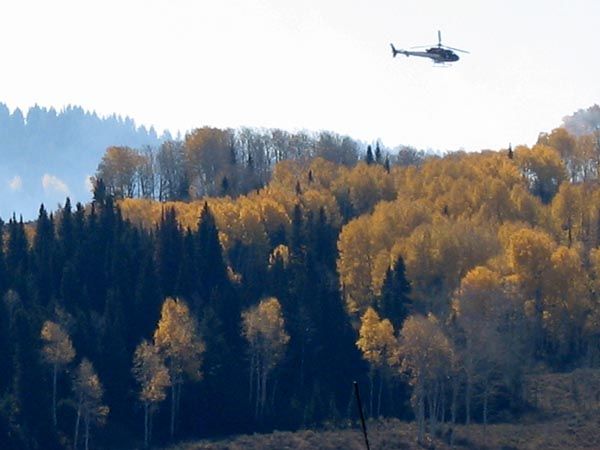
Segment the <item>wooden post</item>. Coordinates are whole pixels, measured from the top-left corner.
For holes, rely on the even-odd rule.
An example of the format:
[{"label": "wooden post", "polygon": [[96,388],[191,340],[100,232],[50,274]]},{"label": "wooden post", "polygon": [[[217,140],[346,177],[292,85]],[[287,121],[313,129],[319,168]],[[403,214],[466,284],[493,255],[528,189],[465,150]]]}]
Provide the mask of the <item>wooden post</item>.
[{"label": "wooden post", "polygon": [[359,388],[358,384],[355,380],[353,383],[354,385],[354,389],[357,403],[360,417],[361,421],[362,429],[364,436],[366,448],[368,450],[370,450],[370,446],[369,444],[367,432],[366,425],[364,417],[362,405],[360,397]]}]

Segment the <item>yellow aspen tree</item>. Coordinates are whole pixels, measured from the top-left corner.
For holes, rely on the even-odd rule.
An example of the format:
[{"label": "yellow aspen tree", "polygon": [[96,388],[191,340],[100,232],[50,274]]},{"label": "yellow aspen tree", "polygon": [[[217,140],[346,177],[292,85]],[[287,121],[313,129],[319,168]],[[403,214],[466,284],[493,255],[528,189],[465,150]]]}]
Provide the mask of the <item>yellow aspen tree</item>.
[{"label": "yellow aspen tree", "polygon": [[522,228],[511,235],[507,251],[508,260],[513,272],[519,279],[522,291],[527,299],[526,310],[533,319],[533,337],[538,350],[542,341],[544,304],[545,292],[544,288],[546,279],[551,269],[551,258],[556,245],[550,236],[545,231]]},{"label": "yellow aspen tree", "polygon": [[423,302],[428,310],[440,315],[446,315],[448,306],[446,299],[459,285],[462,278],[471,268],[483,264],[490,258],[496,255],[499,250],[498,238],[486,227],[477,225],[470,220],[452,220],[445,218],[440,218],[433,223],[419,226],[400,246],[400,251],[405,259],[408,276],[411,280],[415,289],[415,298]]},{"label": "yellow aspen tree", "polygon": [[418,441],[423,443],[425,428],[425,401],[428,400],[430,424],[430,430],[434,435],[437,425],[437,412],[439,408],[439,401],[442,393],[440,388],[443,380],[447,378],[449,369],[451,368],[454,351],[450,342],[442,330],[437,318],[431,314],[426,317],[415,315],[411,316],[404,322],[400,335],[400,343],[395,353],[392,357],[391,362],[399,367],[400,373],[408,373],[413,390],[411,401],[417,419],[418,431]]},{"label": "yellow aspen tree", "polygon": [[515,216],[514,207],[510,198],[510,190],[508,186],[500,180],[492,178],[485,187],[482,197],[480,208],[478,213],[483,223],[502,223],[507,220],[511,219]]},{"label": "yellow aspen tree", "polygon": [[139,398],[144,406],[144,443],[146,448],[148,448],[151,440],[152,428],[152,417],[157,408],[158,403],[162,402],[166,397],[166,388],[171,385],[171,381],[168,370],[165,364],[164,359],[159,352],[157,347],[144,339],[137,347],[134,354],[133,366],[132,371],[141,388],[139,394]]},{"label": "yellow aspen tree", "polygon": [[554,198],[551,205],[551,213],[559,235],[566,231],[567,237],[567,245],[570,249],[573,243],[573,240],[581,238],[583,230],[582,229],[586,222],[583,216],[584,210],[584,193],[580,186],[576,186],[569,183],[562,183],[557,194]]},{"label": "yellow aspen tree", "polygon": [[534,196],[528,191],[526,187],[519,185],[515,185],[511,190],[510,199],[514,212],[513,220],[518,220],[526,222],[532,226],[536,225],[541,222],[543,214],[543,207],[540,199]]},{"label": "yellow aspen tree", "polygon": [[362,216],[347,224],[340,233],[338,244],[339,256],[337,266],[349,313],[361,313],[367,309],[373,299],[372,282],[372,275],[374,260],[376,253],[375,245],[370,234],[370,217]]},{"label": "yellow aspen tree", "polygon": [[267,197],[256,198],[257,206],[260,210],[260,216],[268,235],[272,235],[283,230],[289,232],[291,221],[283,205],[272,198]]},{"label": "yellow aspen tree", "polygon": [[551,350],[554,357],[567,357],[573,351],[580,353],[584,349],[583,332],[587,318],[593,306],[589,293],[589,278],[583,268],[582,260],[578,251],[574,248],[568,248],[560,245],[552,254],[550,275],[545,279],[546,298],[544,312],[544,326],[551,344]]},{"label": "yellow aspen tree", "polygon": [[103,180],[110,194],[118,198],[133,197],[136,190],[136,175],[142,158],[135,149],[127,147],[109,147],[106,151],[98,167],[97,178]]},{"label": "yellow aspen tree", "polygon": [[468,425],[471,419],[471,404],[474,385],[479,385],[481,389],[483,398],[483,413],[484,425],[487,424],[488,401],[492,391],[491,379],[494,374],[499,371],[506,357],[508,350],[498,330],[502,326],[501,319],[510,315],[508,309],[510,305],[503,292],[500,275],[485,267],[479,266],[470,271],[463,279],[453,304],[455,323],[459,330],[461,346],[458,351],[460,362],[466,378],[465,393],[465,420]]},{"label": "yellow aspen tree", "polygon": [[590,266],[591,285],[593,294],[590,303],[590,310],[585,322],[584,331],[584,336],[587,346],[587,359],[590,366],[598,365],[600,362],[600,249],[596,248],[591,250],[589,258],[590,260]]},{"label": "yellow aspen tree", "polygon": [[269,373],[277,366],[284,356],[285,350],[290,338],[285,329],[285,323],[279,301],[275,298],[271,297],[262,300],[258,305],[247,310],[242,313],[243,327],[243,334],[249,344],[250,358],[250,393],[255,396],[255,414],[258,419],[263,416],[267,397],[267,382]]},{"label": "yellow aspen tree", "polygon": [[339,226],[342,222],[340,211],[337,203],[333,194],[327,191],[314,189],[310,189],[303,193],[301,200],[302,205],[306,211],[312,212],[313,216],[318,217],[321,209],[324,211],[330,223],[335,226]]},{"label": "yellow aspen tree", "polygon": [[558,190],[560,184],[566,179],[566,170],[558,152],[553,148],[539,143],[530,150],[519,146],[515,151],[516,159],[528,182],[530,191],[541,199],[542,202],[546,204],[550,202]]},{"label": "yellow aspen tree", "polygon": [[569,177],[571,182],[577,181],[581,170],[576,153],[576,139],[564,128],[560,127],[553,130],[548,134],[546,132],[541,134],[538,140],[538,144],[543,144],[553,148],[558,152],[568,171]]},{"label": "yellow aspen tree", "polygon": [[67,332],[63,329],[61,325],[51,321],[46,321],[43,326],[41,332],[41,337],[44,342],[42,350],[42,355],[45,362],[52,366],[52,411],[53,423],[56,428],[57,425],[56,399],[57,393],[57,379],[60,371],[74,359],[75,353],[71,340]]},{"label": "yellow aspen tree", "polygon": [[[361,318],[361,326],[359,330],[359,338],[356,343],[357,347],[361,350],[363,357],[370,365],[370,409],[371,415],[379,416],[381,407],[381,399],[383,380],[382,372],[389,366],[389,362],[397,344],[394,334],[394,327],[388,319],[381,320],[376,311],[370,306]],[[374,379],[376,372],[380,372],[380,382],[376,414],[374,414],[373,404],[374,396],[373,389]]]},{"label": "yellow aspen tree", "polygon": [[331,190],[331,186],[337,177],[340,169],[340,165],[334,163],[326,160],[320,157],[315,157],[310,163],[310,171],[313,175],[314,183],[327,190]]},{"label": "yellow aspen tree", "polygon": [[89,450],[89,443],[90,429],[91,425],[103,425],[109,412],[109,408],[102,404],[103,388],[91,362],[88,359],[84,358],[76,369],[75,376],[73,383],[73,389],[77,406],[77,411],[74,441],[74,449],[78,447],[80,421],[83,419],[84,425],[84,446],[85,450]]},{"label": "yellow aspen tree", "polygon": [[165,358],[171,382],[171,408],[170,433],[173,438],[176,419],[182,386],[186,377],[197,382],[202,377],[201,368],[202,361],[201,357],[206,347],[199,335],[196,320],[191,316],[189,308],[185,301],[168,297],[163,303],[159,322],[154,334],[154,342],[160,353]]},{"label": "yellow aspen tree", "polygon": [[356,214],[363,214],[371,211],[378,202],[382,200],[392,200],[395,196],[395,191],[392,178],[387,174],[382,166],[376,165],[369,166],[362,161],[353,168],[344,176],[337,179],[333,190],[344,188],[349,190],[349,199]]},{"label": "yellow aspen tree", "polygon": [[582,180],[584,183],[590,181],[598,179],[600,174],[599,168],[600,164],[599,156],[596,150],[596,142],[592,134],[589,134],[576,137],[576,144],[575,153],[582,169]]}]

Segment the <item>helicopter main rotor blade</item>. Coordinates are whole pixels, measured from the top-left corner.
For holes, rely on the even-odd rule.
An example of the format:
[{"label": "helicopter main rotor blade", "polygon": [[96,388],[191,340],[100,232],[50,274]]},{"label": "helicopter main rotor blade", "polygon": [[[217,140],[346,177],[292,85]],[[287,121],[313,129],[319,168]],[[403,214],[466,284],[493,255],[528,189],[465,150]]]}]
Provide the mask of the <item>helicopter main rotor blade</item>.
[{"label": "helicopter main rotor blade", "polygon": [[452,50],[468,54],[471,52],[464,50],[448,46],[441,46],[443,47]]}]

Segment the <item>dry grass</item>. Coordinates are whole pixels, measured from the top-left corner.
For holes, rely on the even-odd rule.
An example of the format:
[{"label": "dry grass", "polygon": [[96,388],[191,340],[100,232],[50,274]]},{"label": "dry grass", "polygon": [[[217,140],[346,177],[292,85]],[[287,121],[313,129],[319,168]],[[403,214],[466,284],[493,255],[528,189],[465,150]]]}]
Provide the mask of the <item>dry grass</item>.
[{"label": "dry grass", "polygon": [[563,373],[544,374],[528,377],[525,394],[529,403],[536,407],[539,411],[550,417],[565,415],[587,414],[596,412],[600,412],[600,370],[588,369],[578,369],[572,372]]},{"label": "dry grass", "polygon": [[[501,424],[489,425],[486,429],[481,425],[455,426],[455,444],[453,448],[516,450],[545,449],[549,450],[578,449],[600,449],[600,418],[597,414],[594,418],[550,421],[526,424]],[[270,434],[241,436],[219,441],[199,441],[179,444],[169,450],[307,450],[311,449],[336,450],[365,450],[364,440],[359,430],[318,431],[305,430],[296,432],[275,432]],[[416,430],[413,423],[404,423],[393,419],[369,424],[371,450],[421,449],[425,448],[444,450],[452,448],[446,439],[428,437],[428,445],[421,446],[415,442]]]},{"label": "dry grass", "polygon": [[[600,450],[600,371],[580,369],[566,374],[544,374],[529,377],[525,387],[525,395],[528,401],[537,408],[534,413],[522,418],[519,422],[487,425],[454,426],[454,448],[514,450],[530,450],[537,449],[558,450],[591,449]],[[277,432],[261,435],[240,436],[218,441],[205,440],[179,444],[168,450],[306,450],[310,449],[337,450],[365,450],[362,432],[357,428],[319,431],[307,430],[295,432]],[[416,430],[415,424],[392,419],[370,421],[368,425],[371,450],[414,449],[428,448],[441,450],[450,449],[447,434],[437,438],[428,437],[427,445],[421,446],[415,442]]]},{"label": "dry grass", "polygon": [[[270,434],[241,436],[219,441],[199,441],[180,444],[168,450],[248,450],[252,449],[271,450],[312,450],[316,449],[331,450],[365,450],[365,445],[363,435],[359,429],[343,429],[332,431],[325,430],[321,431],[305,430],[295,432],[275,432]],[[374,450],[411,449],[424,448],[417,445],[415,441],[416,431],[414,424],[401,422],[395,419],[368,422],[370,446]],[[431,441],[431,448],[442,449],[447,449],[451,447],[444,445],[440,439]]]}]

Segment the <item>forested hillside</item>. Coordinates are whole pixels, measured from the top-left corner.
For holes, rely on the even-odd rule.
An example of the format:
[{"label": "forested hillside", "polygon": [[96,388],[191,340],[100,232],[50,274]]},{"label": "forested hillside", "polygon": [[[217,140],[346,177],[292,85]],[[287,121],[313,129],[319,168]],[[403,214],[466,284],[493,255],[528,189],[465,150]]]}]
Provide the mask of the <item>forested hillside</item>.
[{"label": "forested hillside", "polygon": [[153,128],[138,127],[131,118],[118,116],[102,117],[76,106],[69,106],[59,111],[54,109],[35,106],[23,112],[18,108],[12,111],[4,104],[0,103],[0,197],[0,216],[7,217],[14,212],[32,220],[41,202],[54,209],[59,202],[63,203],[66,196],[86,202],[91,196],[85,180],[94,173],[99,160],[106,148],[111,145],[121,145],[139,147],[156,146],[166,139],[170,139],[169,135],[158,136]]},{"label": "forested hillside", "polygon": [[[53,216],[41,207],[37,221],[30,225],[11,218],[0,233],[0,308],[0,430],[10,448],[64,448],[74,446],[133,446],[189,438],[324,425],[343,425],[356,418],[351,381],[361,383],[367,415],[416,419],[415,433],[421,441],[448,423],[511,422],[536,406],[524,387],[531,376],[600,366],[600,148],[597,133],[570,134],[564,127],[540,135],[536,146],[428,157],[406,149],[393,156],[376,146],[365,154],[352,146],[346,156],[343,137],[319,147],[323,135],[311,140],[311,151],[292,158],[296,135],[286,135],[286,144],[252,145],[236,132],[204,128],[189,133],[181,143],[167,142],[153,152],[121,147],[108,148],[98,167],[93,203],[73,206],[69,202]],[[265,162],[255,166],[257,154],[265,154]]]}]

